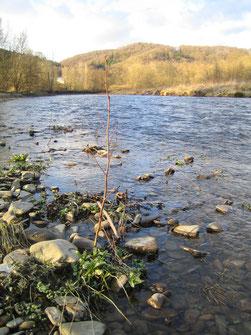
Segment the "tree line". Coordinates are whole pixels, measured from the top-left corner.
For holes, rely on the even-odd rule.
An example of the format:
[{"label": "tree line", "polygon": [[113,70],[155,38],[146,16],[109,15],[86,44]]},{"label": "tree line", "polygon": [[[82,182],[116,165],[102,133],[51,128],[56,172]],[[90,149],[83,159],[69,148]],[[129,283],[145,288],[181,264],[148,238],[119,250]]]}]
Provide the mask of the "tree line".
[{"label": "tree line", "polygon": [[3,26],[2,21],[0,17],[0,91],[7,92],[18,92],[30,94],[40,92],[51,92],[58,89],[57,78],[61,73],[61,68],[60,64],[47,60],[41,53],[35,54],[29,49],[27,35],[24,33],[11,37],[8,31]]}]

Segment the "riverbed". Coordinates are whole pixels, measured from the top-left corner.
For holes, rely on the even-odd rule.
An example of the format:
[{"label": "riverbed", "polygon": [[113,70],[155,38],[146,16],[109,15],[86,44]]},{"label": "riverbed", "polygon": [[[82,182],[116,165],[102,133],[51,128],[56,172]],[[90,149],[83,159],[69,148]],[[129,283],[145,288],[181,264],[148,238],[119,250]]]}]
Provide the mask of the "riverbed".
[{"label": "riverbed", "polygon": [[[125,297],[116,302],[133,324],[133,328],[111,307],[103,314],[103,320],[111,330],[122,330],[128,334],[251,334],[251,259],[250,255],[251,231],[250,211],[244,206],[251,203],[250,159],[251,155],[251,99],[142,96],[111,96],[111,123],[110,132],[115,155],[121,157],[112,159],[109,181],[109,189],[118,188],[122,192],[128,190],[129,195],[146,205],[145,215],[160,214],[163,226],[143,228],[137,232],[129,232],[125,239],[148,235],[156,237],[159,248],[158,260],[144,260],[149,273],[147,279],[150,288],[155,283],[164,283],[172,293],[160,311],[153,310],[146,302],[153,292],[148,288],[135,291],[131,307]],[[83,151],[86,146],[97,145],[105,148],[105,128],[107,113],[107,98],[101,95],[52,96],[51,97],[25,98],[0,103],[0,140],[7,145],[0,147],[0,166],[5,166],[13,154],[29,153],[32,158],[51,162],[43,181],[46,186],[58,186],[61,192],[101,192],[104,186],[104,176],[101,168],[105,168],[106,159],[90,155]],[[173,234],[166,226],[169,218],[178,219],[181,224],[200,225],[199,238],[191,239]],[[181,246],[198,249],[208,254],[201,260],[184,251]],[[223,232],[216,234],[208,234],[206,228],[211,221],[223,226]],[[215,206],[224,204],[227,200],[232,203],[227,214],[218,213]],[[138,176],[146,173],[151,174],[155,177],[148,182],[135,180]],[[194,162],[182,165],[185,156],[194,156]],[[175,174],[171,176],[164,175],[167,168],[175,168]],[[87,227],[82,227],[82,233],[91,234]],[[166,318],[173,320],[170,326],[166,323]],[[213,176],[209,178],[198,178],[198,176]]]}]

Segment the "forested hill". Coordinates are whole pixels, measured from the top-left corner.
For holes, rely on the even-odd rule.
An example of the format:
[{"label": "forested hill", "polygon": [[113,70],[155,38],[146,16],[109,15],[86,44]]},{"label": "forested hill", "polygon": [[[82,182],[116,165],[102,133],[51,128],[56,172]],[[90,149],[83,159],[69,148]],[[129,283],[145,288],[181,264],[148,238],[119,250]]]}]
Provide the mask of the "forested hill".
[{"label": "forested hill", "polygon": [[251,50],[217,46],[213,47],[189,46],[181,46],[178,48],[157,44],[137,43],[117,49],[109,50],[95,51],[72,57],[61,62],[63,78],[67,89],[71,91],[98,91],[104,89],[104,57],[107,56],[109,68],[109,76],[110,90],[114,92],[122,90],[132,89],[136,90],[149,89],[159,90],[179,86],[229,84],[246,83],[251,81]]}]

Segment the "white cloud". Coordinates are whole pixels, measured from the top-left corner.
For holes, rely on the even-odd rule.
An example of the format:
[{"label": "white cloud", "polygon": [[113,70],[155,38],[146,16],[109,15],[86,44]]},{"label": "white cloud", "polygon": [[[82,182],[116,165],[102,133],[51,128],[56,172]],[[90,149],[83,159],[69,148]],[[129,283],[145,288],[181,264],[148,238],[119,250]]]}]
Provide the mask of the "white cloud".
[{"label": "white cloud", "polygon": [[[251,18],[251,4],[245,0],[239,0],[238,4],[230,0],[154,0],[67,0],[13,0],[13,4],[8,0],[0,0],[0,15],[4,22],[9,21],[11,26],[17,33],[26,30],[31,48],[35,51],[41,51],[47,56],[53,56],[57,61],[77,54],[99,49],[115,48],[135,42],[150,42],[178,46],[182,44],[197,45],[226,45],[250,48]],[[22,3],[23,10],[17,8],[17,3]]]}]

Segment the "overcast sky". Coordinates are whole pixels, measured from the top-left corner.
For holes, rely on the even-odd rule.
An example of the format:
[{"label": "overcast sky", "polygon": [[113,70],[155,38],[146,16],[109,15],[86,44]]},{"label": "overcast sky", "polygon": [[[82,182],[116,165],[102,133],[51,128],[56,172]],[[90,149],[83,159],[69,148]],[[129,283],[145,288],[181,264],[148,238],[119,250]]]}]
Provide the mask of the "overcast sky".
[{"label": "overcast sky", "polygon": [[158,43],[172,46],[189,45],[215,45],[234,46],[244,48],[251,48],[251,0],[0,0],[0,16],[6,28],[7,24],[15,35],[24,30],[27,34],[30,48],[34,51],[39,51],[49,58],[59,61],[77,54],[100,49],[113,49],[137,42]]}]

